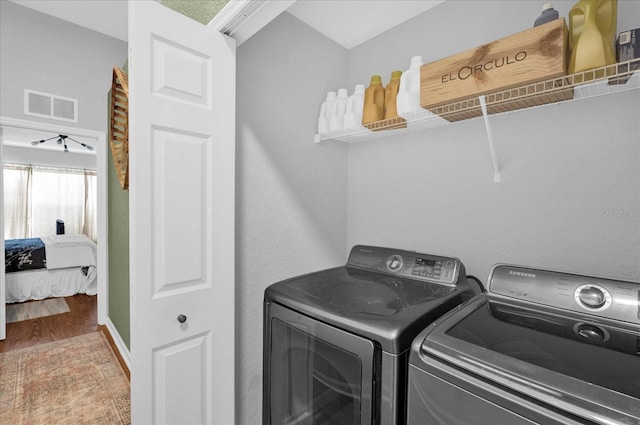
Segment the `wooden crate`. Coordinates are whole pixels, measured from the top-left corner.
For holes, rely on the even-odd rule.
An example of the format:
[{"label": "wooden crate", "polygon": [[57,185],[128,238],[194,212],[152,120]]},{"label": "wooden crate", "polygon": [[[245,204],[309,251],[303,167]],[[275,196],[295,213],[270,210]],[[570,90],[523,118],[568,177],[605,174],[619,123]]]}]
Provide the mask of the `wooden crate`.
[{"label": "wooden crate", "polygon": [[[421,68],[421,106],[451,121],[470,118],[481,114],[477,97],[560,77],[566,74],[567,56],[567,30],[565,22],[563,18],[548,23],[423,66]],[[525,100],[518,96],[511,102],[507,99],[501,99],[499,108],[489,108],[490,113],[516,109],[573,98],[573,89],[558,89],[553,96],[533,97]],[[454,113],[456,109],[464,109],[464,114]]]}]

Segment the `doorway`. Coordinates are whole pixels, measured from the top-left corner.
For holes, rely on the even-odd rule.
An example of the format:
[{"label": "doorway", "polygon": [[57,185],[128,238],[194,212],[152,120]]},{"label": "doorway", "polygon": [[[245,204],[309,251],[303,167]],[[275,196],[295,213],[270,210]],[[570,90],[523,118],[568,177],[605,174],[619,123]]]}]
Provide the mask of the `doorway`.
[{"label": "doorway", "polygon": [[[59,134],[72,135],[79,139],[93,141],[96,153],[95,169],[97,176],[97,238],[98,242],[97,247],[97,325],[105,325],[107,315],[107,281],[108,277],[107,262],[107,250],[108,246],[107,231],[107,163],[108,157],[107,153],[106,136],[104,132],[62,126],[55,124],[51,124],[5,117],[0,117],[0,132],[2,136],[0,152],[5,148],[4,132],[19,133],[31,135],[41,132],[52,134]],[[0,339],[4,339],[6,335],[6,302],[4,289],[5,285],[5,271],[3,267],[0,277],[0,281],[3,289],[0,293]],[[4,193],[0,198],[0,207],[4,212]],[[4,213],[0,221],[0,227],[4,234]],[[4,151],[2,157],[4,163],[5,156]]]}]

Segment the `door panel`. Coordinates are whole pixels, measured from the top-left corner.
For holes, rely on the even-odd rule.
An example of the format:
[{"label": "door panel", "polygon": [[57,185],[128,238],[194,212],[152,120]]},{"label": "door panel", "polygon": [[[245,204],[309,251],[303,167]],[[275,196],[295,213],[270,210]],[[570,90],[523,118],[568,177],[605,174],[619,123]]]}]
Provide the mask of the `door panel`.
[{"label": "door panel", "polygon": [[[213,142],[205,135],[193,135],[182,132],[153,128],[151,134],[151,152],[153,172],[152,186],[154,211],[153,234],[163,236],[155,241],[153,261],[153,268],[161,273],[153,279],[155,290],[154,297],[182,292],[203,290],[211,287],[211,273],[207,259],[212,256],[210,244],[207,238],[208,217],[212,216],[210,195],[211,169],[206,165],[212,162],[210,146]],[[188,165],[188,167],[175,166],[176,158]],[[175,267],[176,262],[182,267]]]},{"label": "door panel", "polygon": [[151,45],[153,65],[153,72],[151,76],[152,85],[154,94],[162,95],[179,100],[205,106],[210,109],[212,103],[211,92],[211,69],[212,63],[209,57],[193,50],[188,47],[154,35],[151,39]]},{"label": "door panel", "polygon": [[130,1],[129,8],[130,171],[131,379],[132,423],[199,423],[233,424],[235,400],[234,309],[235,95],[235,41],[155,2]]},{"label": "door panel", "polygon": [[[157,382],[154,388],[154,415],[158,423],[178,424],[183,423],[205,423],[207,415],[207,399],[211,397],[211,335],[208,333],[204,335],[199,335],[156,349],[153,355],[153,372]],[[193,368],[183,368],[183,364],[193,364],[198,366]],[[178,382],[189,383],[189,385],[171,385]],[[192,374],[184,377],[184,373]]]}]

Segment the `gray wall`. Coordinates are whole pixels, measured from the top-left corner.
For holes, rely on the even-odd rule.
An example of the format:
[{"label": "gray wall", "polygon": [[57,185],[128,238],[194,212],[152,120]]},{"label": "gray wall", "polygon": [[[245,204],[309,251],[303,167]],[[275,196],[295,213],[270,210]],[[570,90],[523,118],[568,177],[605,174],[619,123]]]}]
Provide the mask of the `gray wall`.
[{"label": "gray wall", "polygon": [[[261,422],[262,297],[265,286],[280,279],[344,263],[350,246],[360,243],[398,247],[461,257],[469,272],[485,281],[492,263],[511,262],[640,280],[640,131],[638,121],[639,91],[512,113],[492,119],[503,182],[495,184],[483,122],[479,119],[416,133],[352,144],[331,141],[313,145],[317,114],[327,91],[346,86],[351,92],[355,83],[368,83],[370,75],[380,73],[386,83],[392,70],[407,70],[411,56],[421,53],[426,63],[529,28],[540,11],[543,2],[451,1],[347,52],[286,13],[238,48],[237,115],[238,146],[237,215],[239,424],[252,425]],[[619,30],[640,27],[639,2],[619,1]],[[553,1],[564,17],[575,1]]]},{"label": "gray wall", "polygon": [[[468,121],[422,132],[350,145],[348,156],[348,245],[363,243],[393,246],[460,257],[470,273],[485,281],[494,262],[509,262],[640,281],[640,127],[638,123],[640,92],[636,90],[619,95],[595,98],[507,114],[491,120],[497,153],[502,169],[502,182],[494,185],[492,163],[482,120]],[[350,51],[350,87],[359,82],[368,82],[370,74],[381,73],[386,84],[393,69],[408,69],[411,56],[421,54],[425,63],[433,61],[528,28],[538,14],[543,2],[467,1],[450,1]],[[640,2],[619,0],[618,31],[640,27]],[[554,5],[565,18],[574,2],[553,1]]]},{"label": "gray wall", "polygon": [[[27,120],[33,120],[66,126],[106,132],[108,123],[105,119],[107,112],[106,94],[111,87],[112,66],[120,66],[126,60],[127,46],[124,42],[32,10],[8,1],[0,1],[0,46],[2,54],[0,65],[0,115]],[[53,120],[24,115],[24,88],[52,94],[78,99],[78,123]]]},{"label": "gray wall", "polygon": [[258,34],[237,48],[237,275],[238,407],[239,423],[250,425],[261,423],[262,372],[262,310],[263,291],[269,284],[291,276],[344,263],[346,242],[346,146],[339,144],[313,145],[313,139],[320,105],[326,92],[346,85],[347,51],[311,29],[289,14],[283,14]]}]

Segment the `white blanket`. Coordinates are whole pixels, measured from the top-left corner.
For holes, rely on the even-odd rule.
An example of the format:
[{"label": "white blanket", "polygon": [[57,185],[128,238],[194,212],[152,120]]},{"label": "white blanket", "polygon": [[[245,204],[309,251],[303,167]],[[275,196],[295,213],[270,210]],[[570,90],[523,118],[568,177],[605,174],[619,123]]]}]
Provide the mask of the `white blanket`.
[{"label": "white blanket", "polygon": [[6,274],[6,301],[9,303],[43,299],[51,297],[65,297],[74,295],[80,293],[94,296],[97,292],[97,280],[95,276],[91,277],[84,275],[79,267],[53,270],[41,269]]},{"label": "white blanket", "polygon": [[48,270],[74,267],[97,266],[97,245],[86,236],[81,234],[71,234],[69,235],[60,235],[45,237],[41,238],[45,245],[46,259],[46,266]]}]

